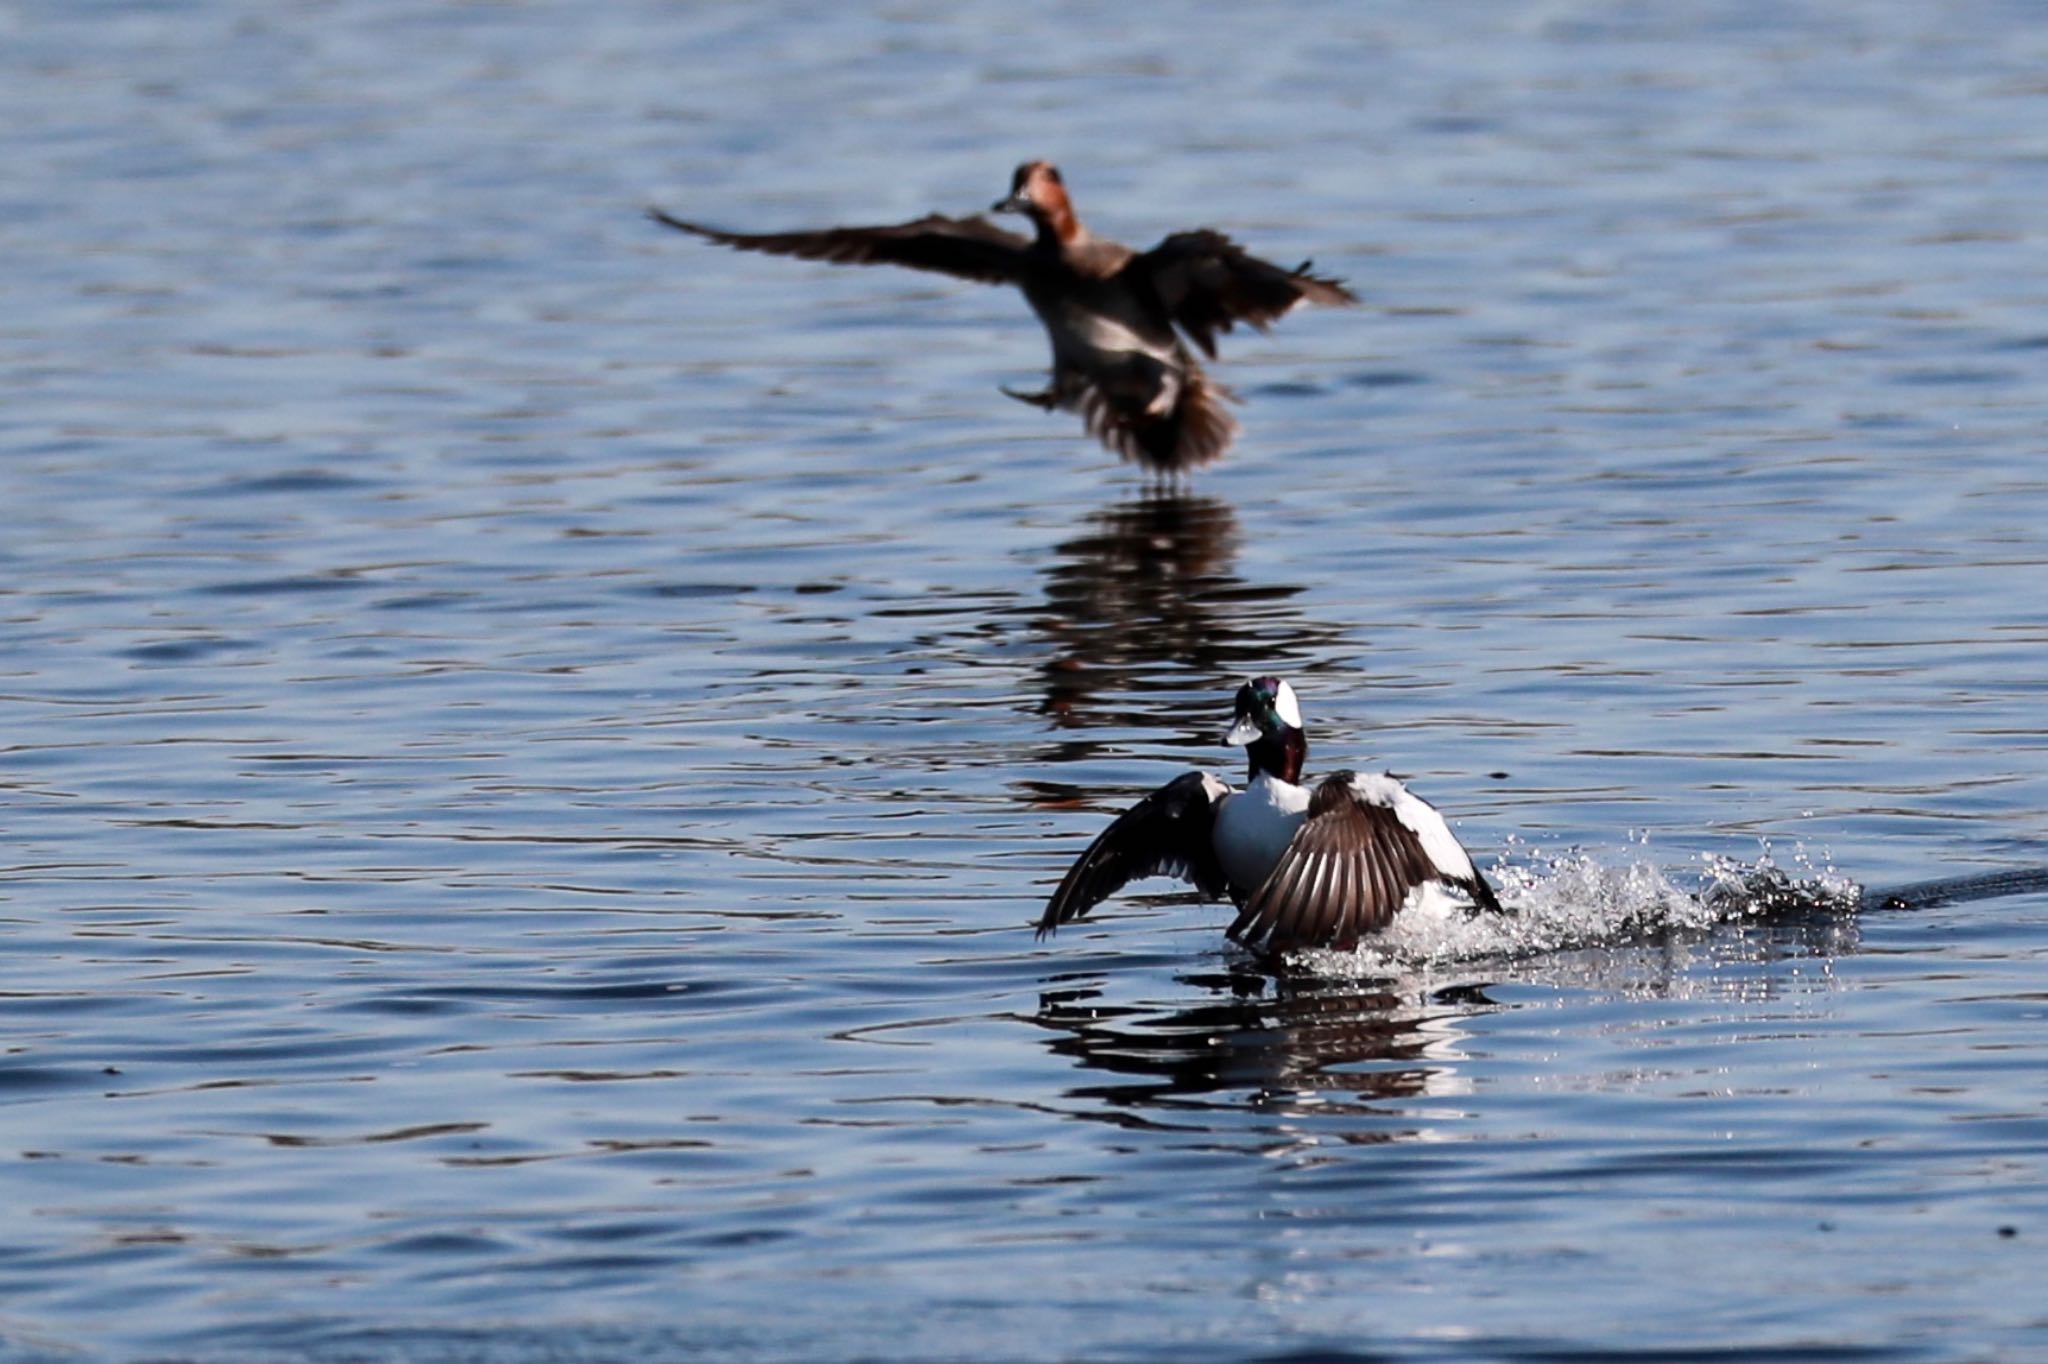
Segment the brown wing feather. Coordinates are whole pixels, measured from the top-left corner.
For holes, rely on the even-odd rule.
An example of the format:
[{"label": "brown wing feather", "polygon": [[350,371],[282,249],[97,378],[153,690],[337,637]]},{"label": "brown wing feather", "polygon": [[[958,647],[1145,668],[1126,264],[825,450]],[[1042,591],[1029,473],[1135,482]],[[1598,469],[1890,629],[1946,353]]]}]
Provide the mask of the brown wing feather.
[{"label": "brown wing feather", "polygon": [[1021,278],[1028,241],[979,217],[956,219],[935,214],[904,224],[756,234],[726,232],[676,218],[655,207],[647,213],[656,222],[733,248],[843,264],[889,264],[944,273],[985,283],[1015,283]]},{"label": "brown wing feather", "polygon": [[1172,235],[1148,252],[1134,258],[1125,270],[1139,272],[1176,325],[1213,359],[1216,334],[1229,331],[1239,321],[1261,330],[1304,301],[1333,307],[1355,304],[1358,298],[1338,280],[1309,274],[1310,261],[1291,271],[1250,255],[1220,232],[1206,229]]},{"label": "brown wing feather", "polygon": [[1149,795],[1114,820],[1077,859],[1050,898],[1037,927],[1041,937],[1082,915],[1132,881],[1153,875],[1170,875],[1193,883],[1206,897],[1217,898],[1228,886],[1216,857],[1211,836],[1219,795],[1229,791],[1221,782],[1200,772],[1188,772]]},{"label": "brown wing feather", "polygon": [[1267,878],[1248,901],[1229,931],[1230,938],[1265,951],[1349,943],[1387,926],[1414,889],[1437,874],[1418,837],[1386,807],[1361,803],[1352,793],[1350,773],[1338,773],[1321,783],[1312,797],[1305,820]]},{"label": "brown wing feather", "polygon": [[1340,876],[1338,896],[1341,907],[1339,918],[1332,935],[1332,941],[1337,943],[1354,942],[1360,933],[1356,925],[1358,917],[1357,907],[1365,895],[1367,886],[1365,870],[1358,862],[1347,860],[1340,864]]}]

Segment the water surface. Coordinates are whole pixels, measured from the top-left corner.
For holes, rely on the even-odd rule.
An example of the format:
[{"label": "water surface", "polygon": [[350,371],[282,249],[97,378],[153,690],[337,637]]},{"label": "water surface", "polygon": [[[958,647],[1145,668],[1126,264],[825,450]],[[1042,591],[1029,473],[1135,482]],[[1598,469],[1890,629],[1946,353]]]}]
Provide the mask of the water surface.
[{"label": "water surface", "polygon": [[[2041,1352],[2048,1204],[2041,893],[1886,912],[1850,889],[2048,863],[2042,237],[2048,37],[2024,5],[1709,6],[1671,15],[1597,4],[1101,16],[1091,9],[158,3],[15,3],[0,8],[0,507],[0,938],[0,1342],[23,1359],[815,1358],[1993,1359]],[[1369,306],[1225,339],[1247,433],[1226,463],[1168,494],[996,386],[1034,382],[1044,343],[1016,298],[931,277],[727,255],[649,225],[645,201],[742,229],[974,211],[1027,155],[1057,158],[1096,227],[1140,243],[1200,223],[1351,280]],[[1053,881],[1112,812],[1215,750],[1238,679],[1291,675],[1310,717],[1313,767],[1388,765],[1443,807],[1525,916],[1494,939],[1413,940],[1277,977],[1226,949],[1227,912],[1153,885],[1042,943],[1028,929]],[[1803,888],[1791,905],[1692,895],[1767,865]]]}]

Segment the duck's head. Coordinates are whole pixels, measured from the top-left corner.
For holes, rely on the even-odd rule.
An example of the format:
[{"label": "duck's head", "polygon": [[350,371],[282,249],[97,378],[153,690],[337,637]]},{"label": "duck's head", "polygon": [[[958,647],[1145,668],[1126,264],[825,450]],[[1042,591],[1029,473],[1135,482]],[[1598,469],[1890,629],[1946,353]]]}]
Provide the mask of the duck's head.
[{"label": "duck's head", "polygon": [[1079,225],[1059,172],[1050,162],[1039,160],[1023,163],[1014,172],[1010,194],[992,204],[992,212],[1022,212],[1044,229],[1065,240],[1078,233]]},{"label": "duck's head", "polygon": [[1224,737],[1225,744],[1246,747],[1253,778],[1263,771],[1289,782],[1297,782],[1307,751],[1301,713],[1293,689],[1285,680],[1275,677],[1260,677],[1247,682],[1236,693],[1233,725]]}]

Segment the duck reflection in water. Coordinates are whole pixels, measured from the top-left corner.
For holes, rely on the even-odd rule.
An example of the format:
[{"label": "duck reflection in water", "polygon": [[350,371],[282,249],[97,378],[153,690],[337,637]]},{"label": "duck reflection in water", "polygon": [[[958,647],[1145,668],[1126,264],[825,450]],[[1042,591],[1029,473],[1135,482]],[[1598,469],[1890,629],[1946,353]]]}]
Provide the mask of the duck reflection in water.
[{"label": "duck reflection in water", "polygon": [[[1094,512],[1083,532],[1059,545],[1045,578],[1046,609],[1035,623],[1052,647],[1042,671],[1043,711],[1063,731],[1091,727],[1190,728],[1211,723],[1206,693],[1211,679],[1258,671],[1306,671],[1341,638],[1340,630],[1304,621],[1294,600],[1304,589],[1294,585],[1251,586],[1233,572],[1241,534],[1231,506],[1215,498],[1159,491]],[[1133,699],[1122,708],[1104,707],[1096,699],[1105,693]],[[1057,756],[1085,757],[1095,746],[1082,745]]]},{"label": "duck reflection in water", "polygon": [[[1037,1010],[1023,1020],[1041,1031],[1051,1052],[1076,1062],[1083,1072],[1064,1094],[1102,1107],[1095,1115],[1120,1126],[1226,1128],[1225,1114],[1328,1115],[1362,1120],[1319,1133],[1354,1145],[1409,1140],[1442,1128],[1441,1119],[1422,1120],[1423,1106],[1402,1101],[1453,1097],[1470,1091],[1467,1048],[1489,1015],[1519,1008],[1508,992],[1541,997],[1563,991],[1613,1000],[1690,1000],[1696,1027],[1721,1019],[1738,1032],[1754,1028],[1759,1002],[1776,1000],[1775,1019],[1825,1016],[1837,986],[1829,961],[1860,950],[1858,920],[1840,905],[1806,901],[1718,925],[1629,934],[1628,940],[1494,962],[1465,982],[1431,986],[1426,972],[1363,979],[1323,976],[1236,961],[1173,975],[1170,986],[1144,967],[1145,953],[1120,952],[1114,966],[1049,974],[1041,983]],[[1624,1018],[1607,1026],[1626,1030],[1637,1026]],[[1655,1084],[1656,1072],[1644,1072],[1640,1084]]]},{"label": "duck reflection in water", "polygon": [[1288,1111],[1311,1106],[1318,1114],[1354,1114],[1374,1120],[1354,1136],[1364,1142],[1401,1140],[1418,1134],[1413,1120],[1384,1107],[1387,1100],[1461,1093],[1466,1083],[1459,1070],[1462,1020],[1498,1007],[1473,985],[1438,991],[1421,1001],[1389,984],[1276,975],[1252,969],[1180,976],[1178,982],[1208,995],[1197,1002],[1168,1005],[1116,1004],[1105,996],[1111,981],[1093,975],[1050,981],[1033,1021],[1050,1035],[1049,1048],[1108,1078],[1067,1090],[1068,1096],[1107,1103],[1131,1124],[1171,1126],[1187,1122],[1189,1113],[1212,1110]]}]

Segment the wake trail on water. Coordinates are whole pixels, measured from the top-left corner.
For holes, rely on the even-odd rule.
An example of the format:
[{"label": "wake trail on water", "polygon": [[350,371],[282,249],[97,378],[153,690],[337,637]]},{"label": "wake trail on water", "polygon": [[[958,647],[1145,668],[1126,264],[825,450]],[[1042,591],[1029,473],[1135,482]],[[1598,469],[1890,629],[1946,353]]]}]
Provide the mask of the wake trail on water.
[{"label": "wake trail on water", "polygon": [[1555,855],[1522,852],[1492,870],[1506,914],[1404,913],[1370,942],[1350,951],[1315,949],[1289,954],[1289,962],[1317,974],[1357,976],[1484,960],[1512,960],[1579,948],[1626,945],[1747,922],[1787,922],[1818,916],[1846,916],[1864,908],[1912,909],[1950,902],[2048,890],[2048,868],[2021,869],[1919,882],[1887,890],[1869,891],[1800,844],[1782,865],[1766,843],[1756,861],[1703,854],[1696,869],[1675,871],[1645,860],[1614,866],[1578,849]]},{"label": "wake trail on water", "polygon": [[1915,910],[1953,903],[2048,891],[2048,866],[2008,869],[1966,876],[1938,878],[1881,890],[1864,892],[1864,901],[1871,907],[1893,910]]},{"label": "wake trail on water", "polygon": [[1357,976],[1415,967],[1528,957],[1578,948],[1624,945],[1736,923],[1789,921],[1816,916],[1845,916],[1861,910],[1915,910],[1962,902],[2048,891],[2048,866],[2016,868],[1920,881],[1874,890],[1862,886],[1799,844],[1782,866],[1766,841],[1756,862],[1711,854],[1701,855],[1698,871],[1678,874],[1646,860],[1613,867],[1577,848],[1555,856],[1528,852],[1491,870],[1507,914],[1402,914],[1371,942],[1349,951],[1314,949],[1290,954],[1289,960],[1318,974]]}]

